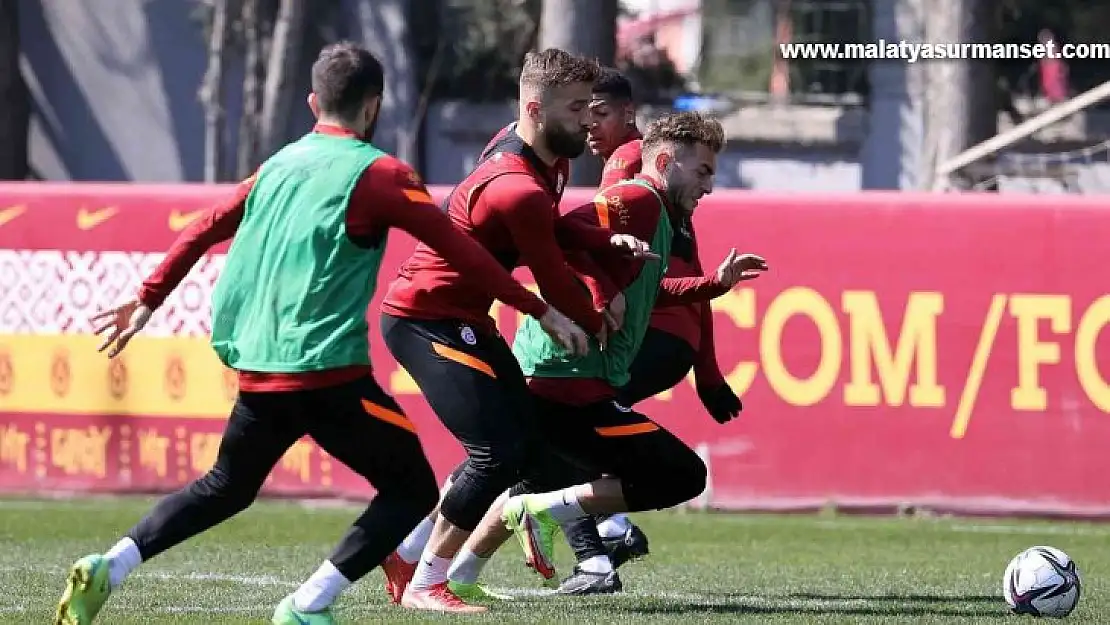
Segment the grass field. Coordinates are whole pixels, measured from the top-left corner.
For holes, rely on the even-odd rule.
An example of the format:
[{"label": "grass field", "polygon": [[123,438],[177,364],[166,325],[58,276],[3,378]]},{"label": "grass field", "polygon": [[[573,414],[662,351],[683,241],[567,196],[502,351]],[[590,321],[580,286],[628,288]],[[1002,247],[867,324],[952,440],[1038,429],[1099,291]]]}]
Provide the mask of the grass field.
[{"label": "grass field", "polygon": [[[1053,523],[963,519],[745,515],[666,512],[635,516],[651,538],[652,556],[622,568],[625,594],[587,599],[540,597],[535,576],[521,565],[518,546],[511,542],[487,569],[487,582],[519,595],[516,601],[496,605],[487,616],[457,618],[408,612],[387,603],[378,571],[353,587],[342,602],[339,616],[346,623],[502,622],[635,623],[1012,623],[1027,619],[1007,614],[1000,596],[1001,574],[1010,556],[1035,543],[1061,547],[1078,561],[1086,581],[1081,605],[1068,621],[1110,624],[1110,605],[1100,582],[1110,564],[1110,526],[1084,523]],[[290,502],[261,502],[234,520],[140,568],[112,599],[100,622],[110,625],[181,623],[229,624],[267,623],[274,605],[318,565],[357,511],[351,507],[312,507]],[[105,550],[148,507],[150,499],[129,498],[64,501],[0,500],[0,578],[6,591],[0,598],[0,623],[47,623],[69,565],[77,556]],[[569,570],[571,556],[563,544],[559,564]]]}]

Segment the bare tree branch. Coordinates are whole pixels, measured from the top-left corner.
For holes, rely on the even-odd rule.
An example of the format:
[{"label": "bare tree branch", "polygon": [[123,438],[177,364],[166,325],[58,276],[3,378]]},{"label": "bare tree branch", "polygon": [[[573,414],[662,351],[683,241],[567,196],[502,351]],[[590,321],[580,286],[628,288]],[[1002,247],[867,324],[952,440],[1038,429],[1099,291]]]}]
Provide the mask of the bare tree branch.
[{"label": "bare tree branch", "polygon": [[243,110],[240,118],[236,169],[238,178],[246,178],[258,164],[260,117],[262,110],[262,102],[261,79],[263,54],[259,5],[260,0],[244,0],[241,19],[244,42]]},{"label": "bare tree branch", "polygon": [[306,0],[282,0],[275,24],[263,95],[261,130],[262,157],[268,156],[278,149],[284,141],[293,99],[292,89],[295,84],[293,77],[299,61],[305,30]]},{"label": "bare tree branch", "polygon": [[205,111],[205,138],[204,181],[209,182],[220,181],[224,170],[223,163],[223,141],[225,112],[223,104],[224,96],[224,77],[227,65],[227,55],[225,51],[230,35],[230,0],[215,0],[212,6],[213,16],[208,48],[207,68],[199,95]]}]

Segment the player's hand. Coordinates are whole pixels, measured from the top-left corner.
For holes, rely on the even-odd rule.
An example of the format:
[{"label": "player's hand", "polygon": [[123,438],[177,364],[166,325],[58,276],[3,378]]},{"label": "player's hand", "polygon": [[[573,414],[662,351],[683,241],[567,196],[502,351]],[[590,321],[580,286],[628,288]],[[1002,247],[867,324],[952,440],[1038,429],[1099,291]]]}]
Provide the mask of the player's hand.
[{"label": "player's hand", "polygon": [[697,387],[698,396],[713,419],[719,423],[723,424],[737,417],[743,408],[741,400],[726,383],[713,388]]},{"label": "player's hand", "polygon": [[662,257],[651,251],[649,244],[635,237],[625,234],[613,234],[610,239],[610,243],[612,247],[630,254],[635,258],[652,259],[658,260]]},{"label": "player's hand", "polygon": [[760,276],[762,272],[768,270],[768,265],[762,257],[752,254],[738,254],[734,247],[717,269],[716,278],[719,283],[729,288],[742,281],[754,279]]},{"label": "player's hand", "polygon": [[610,302],[606,309],[603,312],[606,324],[610,332],[614,333],[619,331],[623,325],[626,312],[627,303],[623,293],[618,293]]},{"label": "player's hand", "polygon": [[109,358],[114,357],[124,350],[134,335],[143,329],[152,316],[153,310],[135,299],[113,308],[98,313],[91,318],[94,325],[94,334],[100,335],[107,330],[111,330],[98,347],[99,353],[108,348],[107,354]]},{"label": "player's hand", "polygon": [[555,308],[549,306],[547,311],[539,320],[541,327],[562,347],[575,356],[584,356],[588,350],[588,338],[585,331]]}]

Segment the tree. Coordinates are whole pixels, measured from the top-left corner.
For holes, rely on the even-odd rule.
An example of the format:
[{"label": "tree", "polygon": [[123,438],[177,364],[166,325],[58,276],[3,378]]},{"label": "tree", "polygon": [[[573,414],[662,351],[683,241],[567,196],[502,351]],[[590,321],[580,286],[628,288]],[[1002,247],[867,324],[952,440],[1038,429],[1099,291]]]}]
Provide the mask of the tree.
[{"label": "tree", "polygon": [[[540,48],[556,47],[573,53],[597,58],[603,65],[613,66],[615,62],[616,36],[616,22],[619,3],[615,0],[544,0],[541,21]],[[598,159],[586,155],[574,162],[571,173],[571,184],[582,186],[595,186],[600,182],[601,164]]]},{"label": "tree", "polygon": [[29,174],[28,142],[30,119],[30,102],[28,90],[20,69],[20,46],[18,16],[18,0],[0,0],[0,111],[4,111],[0,118],[0,179],[13,180],[25,180]]},{"label": "tree", "polygon": [[204,181],[210,183],[222,180],[224,176],[223,142],[225,113],[224,106],[224,82],[229,56],[226,51],[230,35],[232,15],[231,0],[214,0],[212,7],[212,19],[208,42],[207,68],[199,93],[199,97],[205,113]]}]

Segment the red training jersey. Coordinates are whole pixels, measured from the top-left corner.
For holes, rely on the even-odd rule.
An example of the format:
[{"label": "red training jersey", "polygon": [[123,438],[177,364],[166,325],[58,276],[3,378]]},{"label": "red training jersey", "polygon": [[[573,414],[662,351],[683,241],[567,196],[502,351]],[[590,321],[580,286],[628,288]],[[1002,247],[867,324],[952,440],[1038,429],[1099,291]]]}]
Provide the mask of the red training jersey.
[{"label": "red training jersey", "polygon": [[[570,164],[563,158],[547,166],[510,126],[500,132],[483,153],[478,165],[449,195],[444,207],[453,224],[491,253],[508,271],[518,266],[529,267],[545,300],[589,332],[598,333],[604,320],[564,260],[561,246],[571,249],[608,248],[610,233],[601,227],[581,227],[578,222],[561,219],[558,208]],[[382,304],[383,313],[399,317],[422,319],[456,319],[496,333],[496,326],[488,313],[493,300],[482,286],[488,277],[480,273],[461,271],[445,262],[440,254],[422,243],[401,267]]]},{"label": "red training jersey", "polygon": [[[672,334],[687,342],[697,353],[694,367],[695,383],[711,389],[725,382],[716,359],[712,309],[709,301],[678,306],[655,306],[650,322],[650,327]],[[606,159],[599,191],[623,180],[631,179],[642,170],[642,138],[637,130]],[[692,220],[685,219],[680,222],[686,231],[677,233],[678,240],[687,239],[686,243],[676,246],[669,259],[667,276],[676,278],[699,277],[704,275],[701,264]]]},{"label": "red training jersey", "polygon": [[[677,211],[668,204],[665,215],[661,215],[658,196],[650,190],[638,185],[623,185],[614,189],[604,198],[598,198],[594,203],[571,210],[565,217],[592,226],[607,226],[617,233],[631,235],[641,240],[650,241],[654,236],[660,217],[677,220]],[[634,258],[614,250],[568,252],[568,257],[584,278],[591,278],[606,291],[602,295],[606,302],[631,284],[638,276],[646,261]],[[568,378],[534,378],[529,379],[529,387],[537,394],[565,404],[585,405],[614,397],[617,393],[606,381],[598,379]],[[656,304],[660,306],[673,306],[707,301],[728,291],[713,278],[697,277],[664,277],[661,282]],[[658,183],[642,175],[638,177],[658,188]]]}]

